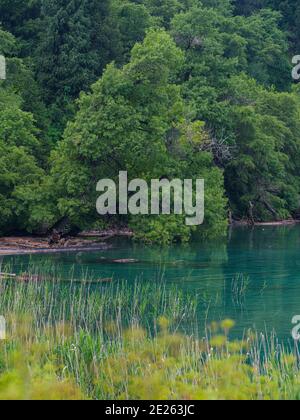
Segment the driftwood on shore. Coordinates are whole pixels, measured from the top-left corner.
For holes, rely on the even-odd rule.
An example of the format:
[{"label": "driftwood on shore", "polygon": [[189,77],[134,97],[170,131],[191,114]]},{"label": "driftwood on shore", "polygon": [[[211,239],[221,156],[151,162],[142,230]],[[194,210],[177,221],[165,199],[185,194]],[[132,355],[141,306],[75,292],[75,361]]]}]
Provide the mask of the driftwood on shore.
[{"label": "driftwood on shore", "polygon": [[48,253],[86,251],[93,251],[110,249],[112,246],[108,241],[116,237],[125,237],[130,238],[134,235],[132,231],[124,228],[125,229],[112,229],[100,231],[96,230],[82,232],[74,236],[63,235],[60,231],[53,230],[51,235],[47,237],[20,237],[16,236],[12,237],[6,237],[0,238],[0,255],[12,255],[33,254],[38,253],[43,254]]},{"label": "driftwood on shore", "polygon": [[79,252],[98,251],[110,249],[112,245],[99,240],[95,240],[79,238],[70,238],[61,240],[60,243],[55,246],[50,246],[46,238],[24,237],[5,237],[0,239],[0,255],[48,254],[67,252]]}]

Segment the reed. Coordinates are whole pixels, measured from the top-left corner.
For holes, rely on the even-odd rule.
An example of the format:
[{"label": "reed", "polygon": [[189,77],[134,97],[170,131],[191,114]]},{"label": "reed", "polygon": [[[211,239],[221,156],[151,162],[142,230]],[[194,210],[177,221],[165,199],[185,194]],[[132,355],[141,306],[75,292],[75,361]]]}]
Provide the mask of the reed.
[{"label": "reed", "polygon": [[0,282],[0,312],[7,318],[8,332],[7,340],[0,342],[0,399],[123,399],[300,399],[300,377],[297,352],[281,348],[274,337],[268,337],[248,332],[240,342],[228,340],[230,330],[234,327],[234,321],[227,320],[206,327],[207,336],[200,339],[196,330],[185,330],[186,325],[196,325],[197,297],[185,295],[174,289],[169,289],[163,281],[157,281],[151,284],[138,280],[133,285],[123,282],[95,285],[85,276],[80,284],[71,280],[67,284],[54,276],[52,281],[37,281],[25,283],[4,279]]}]

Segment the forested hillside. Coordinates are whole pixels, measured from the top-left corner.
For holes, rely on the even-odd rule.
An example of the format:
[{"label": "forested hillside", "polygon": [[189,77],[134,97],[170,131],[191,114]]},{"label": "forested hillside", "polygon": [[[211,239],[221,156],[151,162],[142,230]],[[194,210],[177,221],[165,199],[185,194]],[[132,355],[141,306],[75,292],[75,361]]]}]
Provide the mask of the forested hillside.
[{"label": "forested hillside", "polygon": [[[7,79],[0,81],[0,234],[19,232],[44,233],[64,217],[80,229],[103,228],[112,224],[132,227],[138,239],[154,242],[188,241],[195,232],[206,237],[224,234],[229,219],[257,221],[272,221],[298,216],[300,212],[300,87],[292,78],[292,57],[300,54],[300,3],[293,0],[0,0],[0,54],[5,56],[7,64]],[[102,178],[117,178],[119,171],[125,170],[130,178],[204,178],[206,186],[205,197],[205,224],[197,228],[184,225],[184,217],[172,215],[156,217],[140,216],[101,218],[96,212],[96,182]]]}]

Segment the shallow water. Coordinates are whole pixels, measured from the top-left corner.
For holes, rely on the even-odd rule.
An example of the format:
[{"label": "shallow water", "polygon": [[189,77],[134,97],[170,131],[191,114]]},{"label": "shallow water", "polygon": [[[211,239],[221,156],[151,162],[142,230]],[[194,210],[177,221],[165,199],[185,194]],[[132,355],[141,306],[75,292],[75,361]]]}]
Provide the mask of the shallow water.
[{"label": "shallow water", "polygon": [[[1,261],[2,269],[8,265],[13,272],[25,272],[29,265],[37,267],[55,267],[60,276],[68,279],[72,273],[73,278],[79,279],[84,275],[95,279],[113,277],[115,281],[125,279],[132,283],[137,279],[142,282],[162,281],[162,276],[167,283],[187,292],[191,292],[198,299],[198,321],[201,332],[206,321],[229,319],[236,320],[235,335],[241,338],[244,331],[250,328],[269,333],[275,331],[279,338],[285,341],[290,339],[292,326],[291,321],[293,316],[300,313],[300,226],[282,226],[278,227],[235,228],[230,231],[227,241],[197,243],[187,246],[174,246],[167,248],[150,248],[125,242],[115,243],[112,250],[89,253],[76,253],[64,254],[3,257]],[[126,264],[115,262],[116,259],[135,259],[139,261]]]}]

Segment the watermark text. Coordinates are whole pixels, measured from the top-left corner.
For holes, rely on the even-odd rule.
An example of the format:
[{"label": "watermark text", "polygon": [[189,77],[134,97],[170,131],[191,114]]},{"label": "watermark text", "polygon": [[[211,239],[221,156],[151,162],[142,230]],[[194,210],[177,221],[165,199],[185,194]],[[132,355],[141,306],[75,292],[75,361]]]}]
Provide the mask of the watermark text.
[{"label": "watermark text", "polygon": [[101,194],[97,200],[96,206],[98,214],[103,215],[129,215],[127,214],[136,215],[168,215],[172,214],[179,215],[185,214],[185,223],[189,226],[194,226],[203,224],[204,220],[204,179],[198,179],[194,180],[190,179],[181,180],[177,179],[170,180],[166,179],[152,179],[150,185],[144,180],[138,178],[128,182],[128,173],[122,170],[119,174],[118,188],[113,179],[104,179],[98,182],[96,190]]}]

